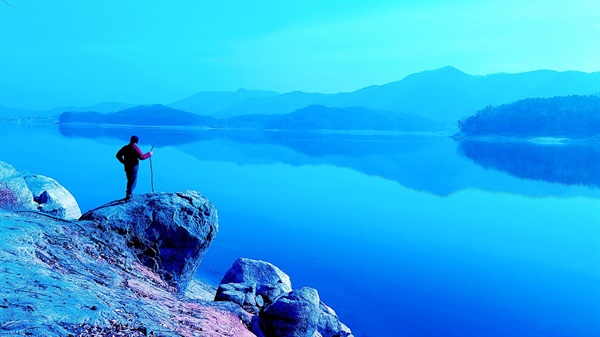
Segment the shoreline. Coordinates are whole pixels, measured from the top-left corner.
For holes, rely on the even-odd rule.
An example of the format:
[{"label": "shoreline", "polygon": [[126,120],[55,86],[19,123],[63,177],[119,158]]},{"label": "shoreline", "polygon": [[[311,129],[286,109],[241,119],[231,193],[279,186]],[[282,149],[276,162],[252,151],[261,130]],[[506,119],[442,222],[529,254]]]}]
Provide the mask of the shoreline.
[{"label": "shoreline", "polygon": [[517,136],[495,135],[469,135],[455,134],[449,137],[456,140],[470,140],[492,142],[527,142],[540,145],[557,145],[580,144],[600,144],[600,137],[577,138],[573,138],[565,136]]}]

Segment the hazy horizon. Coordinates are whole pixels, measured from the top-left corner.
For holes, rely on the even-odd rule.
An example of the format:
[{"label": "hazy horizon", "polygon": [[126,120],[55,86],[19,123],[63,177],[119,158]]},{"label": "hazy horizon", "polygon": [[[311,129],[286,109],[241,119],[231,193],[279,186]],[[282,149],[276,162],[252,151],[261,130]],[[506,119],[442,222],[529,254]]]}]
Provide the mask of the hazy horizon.
[{"label": "hazy horizon", "polygon": [[203,91],[270,90],[282,93],[294,91],[329,93],[350,92],[365,87],[398,81],[411,74],[451,66],[471,75],[524,72],[542,70],[600,72],[600,3],[593,1],[425,1],[198,1],[55,1],[51,2],[12,0],[0,5],[0,104],[15,108],[42,110],[65,106],[90,106],[103,102],[120,102],[134,104],[169,104]]},{"label": "hazy horizon", "polygon": [[[283,94],[295,92],[301,92],[303,91],[296,90],[281,92],[275,90],[265,89],[241,88],[233,90],[205,90],[199,91],[189,96],[183,97],[171,102],[158,102],[154,101],[146,102],[133,102],[101,101],[85,106],[76,106],[72,105],[72,107],[93,107],[106,104],[129,104],[135,106],[140,106],[163,105],[168,106],[179,101],[203,92],[208,93],[208,92],[217,93],[229,93],[241,91],[269,91],[276,92],[279,94]],[[416,74],[439,70],[448,67],[456,68],[451,66],[447,66],[442,68],[420,71],[413,74],[410,74],[403,78],[396,81],[386,83],[370,84],[355,90],[359,90],[367,87],[384,85],[400,81],[409,76]],[[64,108],[69,107],[66,105],[55,106],[45,109],[37,109],[25,108],[18,106],[9,106],[0,103],[0,106],[4,106],[12,109],[35,110],[43,111]],[[586,72],[575,70],[558,71],[550,69],[539,69],[522,73],[541,71],[570,72],[597,73],[600,71]],[[478,75],[466,74],[473,76],[486,76],[502,74],[513,74],[511,73],[502,72],[497,73]],[[326,93],[329,94],[345,93],[343,92],[335,92],[333,93]],[[317,92],[305,92],[308,93],[319,93]]]}]

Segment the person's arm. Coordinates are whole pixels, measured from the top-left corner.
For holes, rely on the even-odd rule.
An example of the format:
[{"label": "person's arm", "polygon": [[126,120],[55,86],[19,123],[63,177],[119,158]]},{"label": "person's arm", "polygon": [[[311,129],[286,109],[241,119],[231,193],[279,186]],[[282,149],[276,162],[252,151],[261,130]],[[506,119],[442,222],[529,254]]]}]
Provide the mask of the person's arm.
[{"label": "person's arm", "polygon": [[116,157],[119,161],[120,162],[123,164],[125,164],[124,157],[124,147],[122,148],[117,152]]},{"label": "person's arm", "polygon": [[134,149],[136,150],[138,157],[140,160],[144,160],[148,158],[152,155],[153,152],[151,151],[145,154],[142,153],[142,152],[137,145],[134,144]]}]

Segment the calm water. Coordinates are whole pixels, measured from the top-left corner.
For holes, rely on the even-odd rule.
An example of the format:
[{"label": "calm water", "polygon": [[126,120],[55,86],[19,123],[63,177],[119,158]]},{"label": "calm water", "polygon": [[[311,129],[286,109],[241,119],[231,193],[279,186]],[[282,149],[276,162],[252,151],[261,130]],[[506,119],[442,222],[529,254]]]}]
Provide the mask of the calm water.
[{"label": "calm water", "polygon": [[[555,145],[514,142],[503,143],[458,141],[445,137],[404,135],[360,135],[258,132],[69,127],[0,124],[0,160],[13,164],[18,169],[54,177],[73,193],[84,211],[124,196],[125,176],[114,155],[133,133],[140,135],[140,147],[145,151],[156,145],[153,160],[155,191],[198,190],[218,206],[221,230],[197,274],[216,283],[239,256],[270,261],[290,275],[294,288],[309,286],[317,288],[321,297],[358,336],[600,336],[600,149],[598,145]],[[151,192],[149,161],[142,162],[137,193]]]}]

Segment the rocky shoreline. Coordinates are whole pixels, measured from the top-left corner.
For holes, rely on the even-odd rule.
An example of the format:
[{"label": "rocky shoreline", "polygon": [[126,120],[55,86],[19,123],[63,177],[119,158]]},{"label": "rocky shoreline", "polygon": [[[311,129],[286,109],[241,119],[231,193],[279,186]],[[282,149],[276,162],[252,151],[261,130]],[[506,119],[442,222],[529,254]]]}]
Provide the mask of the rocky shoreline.
[{"label": "rocky shoreline", "polygon": [[269,262],[239,258],[223,277],[218,289],[194,279],[194,274],[218,232],[217,209],[197,191],[139,195],[128,201],[118,200],[81,214],[73,196],[53,179],[37,175],[23,175],[7,163],[0,162],[0,229],[4,236],[0,243],[0,267],[3,277],[0,283],[0,335],[25,336],[252,336],[352,337],[351,330],[343,324],[332,309],[320,301],[317,290],[308,287],[293,289],[289,276]]}]

